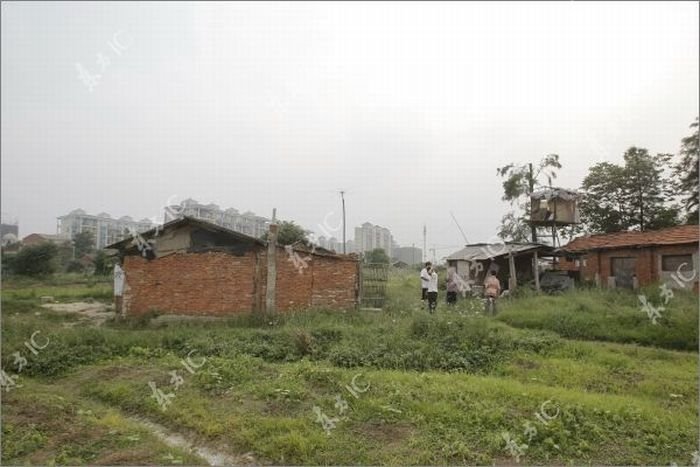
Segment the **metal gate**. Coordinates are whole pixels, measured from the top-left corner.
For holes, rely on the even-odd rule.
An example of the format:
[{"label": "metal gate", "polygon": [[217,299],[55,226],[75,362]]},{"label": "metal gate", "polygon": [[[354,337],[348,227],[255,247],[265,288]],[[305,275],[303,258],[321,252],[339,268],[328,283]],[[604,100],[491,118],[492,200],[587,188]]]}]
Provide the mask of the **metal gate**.
[{"label": "metal gate", "polygon": [[613,257],[611,260],[611,275],[615,277],[615,287],[633,288],[634,284],[634,277],[636,270],[636,257]]},{"label": "metal gate", "polygon": [[369,308],[380,309],[385,305],[389,270],[389,264],[381,263],[367,263],[361,265],[360,269],[361,273],[360,288],[360,306],[363,308]]}]

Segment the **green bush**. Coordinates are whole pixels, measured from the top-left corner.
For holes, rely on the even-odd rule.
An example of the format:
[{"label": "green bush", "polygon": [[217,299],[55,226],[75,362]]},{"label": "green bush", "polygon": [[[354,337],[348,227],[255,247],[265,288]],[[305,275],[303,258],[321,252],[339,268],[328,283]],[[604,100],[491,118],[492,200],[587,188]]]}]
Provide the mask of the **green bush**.
[{"label": "green bush", "polygon": [[37,245],[24,247],[16,254],[12,264],[13,272],[17,274],[35,277],[38,276],[46,276],[54,273],[57,269],[57,259],[58,249],[56,245],[49,242]]}]

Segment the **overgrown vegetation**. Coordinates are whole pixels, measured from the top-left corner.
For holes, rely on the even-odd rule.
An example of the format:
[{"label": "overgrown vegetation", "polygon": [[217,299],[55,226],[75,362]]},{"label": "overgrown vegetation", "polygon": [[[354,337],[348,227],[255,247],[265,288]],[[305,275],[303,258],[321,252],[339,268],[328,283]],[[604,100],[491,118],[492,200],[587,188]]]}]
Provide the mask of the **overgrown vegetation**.
[{"label": "overgrown vegetation", "polygon": [[47,276],[53,274],[58,268],[58,249],[55,244],[47,242],[39,245],[23,247],[14,257],[5,257],[11,262],[8,266],[12,272],[17,274],[35,277]]},{"label": "overgrown vegetation", "polygon": [[[516,462],[505,446],[504,432],[524,445],[521,463],[688,464],[697,440],[697,353],[663,349],[692,349],[697,343],[696,295],[677,293],[656,326],[639,308],[636,295],[620,291],[581,290],[560,296],[520,296],[502,304],[503,312],[495,319],[483,316],[480,300],[463,300],[449,309],[442,300],[434,317],[421,310],[416,275],[391,274],[388,305],[383,312],[309,310],[275,315],[242,315],[224,321],[163,320],[157,313],[139,318],[111,321],[100,327],[76,325],[76,318],[41,309],[38,298],[48,290],[68,301],[91,294],[107,300],[109,285],[32,286],[3,290],[2,367],[15,372],[13,355],[36,330],[50,339],[50,347],[31,357],[18,378],[23,387],[11,390],[2,402],[13,407],[3,411],[3,463],[161,463],[198,462],[155,445],[152,455],[139,444],[128,444],[124,429],[117,438],[99,427],[104,417],[138,416],[191,435],[205,445],[224,446],[233,454],[251,453],[257,462],[288,464],[480,464]],[[338,395],[349,407],[327,436],[312,410],[315,405],[331,418],[337,416]],[[149,386],[150,382],[175,395],[166,412],[160,409]],[[546,426],[533,416],[546,400],[560,411]],[[180,362],[190,353],[208,360],[195,374],[187,373]],[[61,424],[74,424],[72,447],[62,452]],[[357,376],[369,389],[354,396],[346,389]],[[170,372],[178,370],[186,382],[175,392]],[[529,441],[523,432],[526,421],[538,427]],[[65,416],[54,411],[57,405],[67,406]],[[97,415],[93,418],[75,415],[89,410]],[[44,396],[49,393],[65,398],[69,403]],[[651,300],[657,299],[652,288],[645,291]],[[139,446],[134,456],[125,448],[129,446]],[[116,461],[105,452],[116,451]]]},{"label": "overgrown vegetation", "polygon": [[[597,340],[655,346],[671,349],[694,351],[698,350],[698,328],[697,295],[689,291],[676,290],[672,298],[661,313],[655,324],[643,310],[637,295],[624,290],[585,289],[571,292],[558,296],[533,295],[512,301],[506,301],[497,319],[514,327],[552,331],[566,338],[589,340]],[[652,303],[663,304],[664,300],[659,295],[659,287],[651,286],[639,291]]]}]

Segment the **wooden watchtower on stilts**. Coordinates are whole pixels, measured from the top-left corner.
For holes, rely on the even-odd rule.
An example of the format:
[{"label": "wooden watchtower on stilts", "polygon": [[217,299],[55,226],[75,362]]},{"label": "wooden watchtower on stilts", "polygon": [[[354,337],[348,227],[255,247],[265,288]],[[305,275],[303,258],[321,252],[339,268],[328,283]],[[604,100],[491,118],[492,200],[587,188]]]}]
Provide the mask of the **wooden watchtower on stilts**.
[{"label": "wooden watchtower on stilts", "polygon": [[[551,187],[550,187],[531,193],[531,210],[530,223],[535,226],[540,227],[550,227],[552,234],[552,247],[557,249],[558,238],[557,231],[557,227],[572,225],[580,223],[579,201],[581,196],[578,192],[561,188]],[[556,256],[553,261],[553,266],[556,266]]]}]

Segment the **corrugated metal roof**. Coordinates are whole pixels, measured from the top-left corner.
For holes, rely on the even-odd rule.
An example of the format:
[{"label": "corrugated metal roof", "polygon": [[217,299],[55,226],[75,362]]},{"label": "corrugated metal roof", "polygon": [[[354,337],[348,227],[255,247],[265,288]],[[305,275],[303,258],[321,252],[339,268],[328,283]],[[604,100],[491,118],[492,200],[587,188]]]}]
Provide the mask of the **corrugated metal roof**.
[{"label": "corrugated metal roof", "polygon": [[683,225],[660,230],[639,232],[637,231],[627,231],[581,237],[574,239],[561,249],[568,252],[581,252],[591,250],[658,245],[669,245],[695,243],[700,242],[700,229],[698,225]]},{"label": "corrugated metal roof", "polygon": [[474,261],[485,260],[502,256],[506,256],[511,252],[515,254],[521,253],[530,250],[542,250],[549,252],[552,250],[550,246],[534,243],[512,243],[508,242],[504,244],[492,243],[494,244],[485,243],[471,244],[447,257],[447,260],[461,260]]},{"label": "corrugated metal roof", "polygon": [[578,192],[561,188],[546,188],[532,193],[531,196],[532,199],[544,199],[548,200],[556,198],[567,200],[572,200],[580,198],[581,195]]}]

